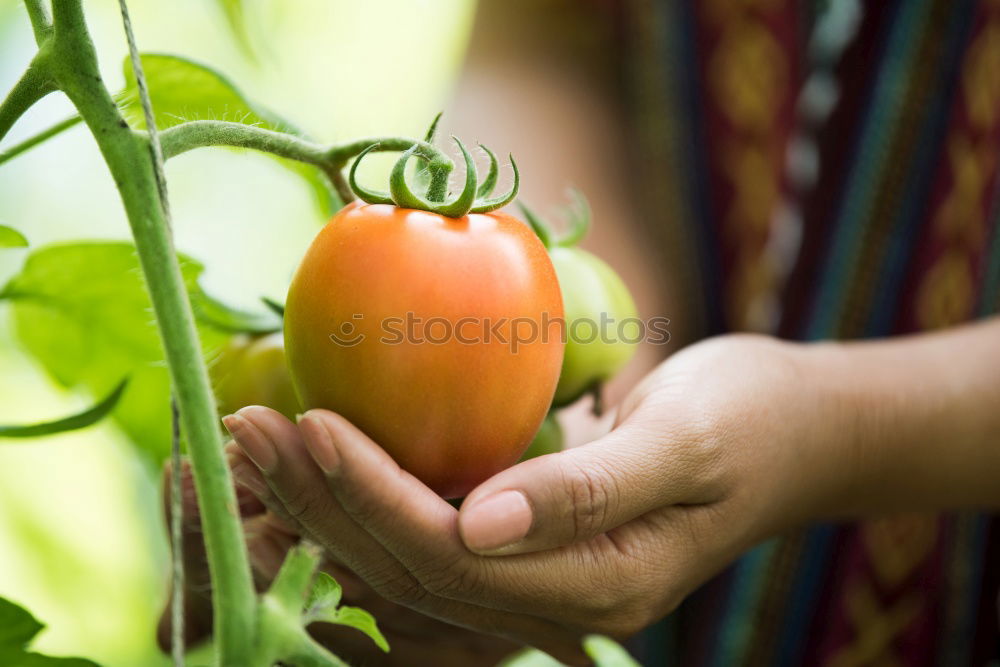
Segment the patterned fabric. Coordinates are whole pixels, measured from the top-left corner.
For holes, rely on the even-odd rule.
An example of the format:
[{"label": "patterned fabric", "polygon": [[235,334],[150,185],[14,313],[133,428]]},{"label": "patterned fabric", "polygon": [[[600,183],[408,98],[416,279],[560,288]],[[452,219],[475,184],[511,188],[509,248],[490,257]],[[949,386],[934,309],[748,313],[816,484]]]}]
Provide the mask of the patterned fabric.
[{"label": "patterned fabric", "polygon": [[[760,330],[800,340],[878,337],[944,327],[1000,311],[1000,0],[623,0],[627,82],[643,164],[643,184],[662,244],[670,249],[706,335],[734,330]],[[646,633],[644,650],[647,664],[712,665],[983,665],[998,657],[997,595],[1000,588],[1000,520],[965,514],[894,516],[852,524],[814,526],[759,546],[691,597],[678,612]]]}]

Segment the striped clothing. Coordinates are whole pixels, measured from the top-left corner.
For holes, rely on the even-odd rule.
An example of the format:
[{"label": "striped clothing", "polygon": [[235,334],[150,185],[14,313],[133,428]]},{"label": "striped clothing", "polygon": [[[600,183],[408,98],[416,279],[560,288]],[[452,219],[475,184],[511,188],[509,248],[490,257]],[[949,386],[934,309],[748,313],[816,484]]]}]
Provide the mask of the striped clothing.
[{"label": "striped clothing", "polygon": [[[737,330],[764,331],[799,340],[881,337],[948,326],[1000,311],[1000,0],[621,0],[626,79],[642,166],[642,184],[661,245],[668,249],[706,334]],[[676,613],[647,632],[642,648],[647,664],[718,665],[984,665],[998,656],[997,594],[1000,587],[1000,521],[980,514],[894,516],[851,524],[819,525],[761,544],[696,593]]]}]

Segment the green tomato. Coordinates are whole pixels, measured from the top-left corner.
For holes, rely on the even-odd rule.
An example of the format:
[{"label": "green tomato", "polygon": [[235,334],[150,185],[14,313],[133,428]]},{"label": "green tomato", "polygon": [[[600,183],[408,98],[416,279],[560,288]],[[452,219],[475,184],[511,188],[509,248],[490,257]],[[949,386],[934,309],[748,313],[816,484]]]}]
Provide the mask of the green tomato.
[{"label": "green tomato", "polygon": [[554,413],[549,413],[542,423],[532,442],[519,460],[523,461],[543,455],[563,451],[563,436],[562,429]]},{"label": "green tomato", "polygon": [[233,337],[221,350],[210,366],[210,375],[221,415],[230,414],[248,405],[262,405],[273,409],[293,420],[301,408],[293,387],[286,361],[282,333],[260,336],[241,334]]},{"label": "green tomato", "polygon": [[636,306],[624,282],[608,264],[591,253],[576,247],[556,246],[550,249],[550,255],[557,273],[563,297],[566,329],[566,342],[562,370],[553,401],[555,407],[564,406],[575,401],[588,391],[613,377],[635,355],[639,342],[641,325],[638,320]]}]

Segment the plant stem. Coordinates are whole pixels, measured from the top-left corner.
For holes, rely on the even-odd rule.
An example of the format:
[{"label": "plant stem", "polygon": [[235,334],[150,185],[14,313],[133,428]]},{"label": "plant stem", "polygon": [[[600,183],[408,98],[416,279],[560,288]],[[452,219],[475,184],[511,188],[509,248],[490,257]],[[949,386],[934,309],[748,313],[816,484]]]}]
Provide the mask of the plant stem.
[{"label": "plant stem", "polygon": [[289,551],[279,571],[266,594],[288,612],[294,614],[296,619],[301,615],[306,593],[320,558],[319,549],[312,545],[304,543]]},{"label": "plant stem", "polygon": [[429,162],[443,167],[450,171],[454,169],[454,162],[433,145],[424,141],[404,137],[370,137],[351,141],[345,144],[333,145],[326,149],[326,160],[333,164],[345,165],[349,160],[358,155],[371,145],[378,144],[373,152],[388,152],[405,151],[417,144],[417,148],[414,154],[424,156]]},{"label": "plant stem", "polygon": [[0,153],[0,165],[18,155],[78,124],[83,119],[78,115],[66,119],[47,129],[19,143]]},{"label": "plant stem", "polygon": [[425,157],[445,180],[454,167],[453,162],[432,144],[407,137],[379,137],[362,139],[339,145],[323,146],[292,135],[244,124],[224,121],[205,120],[187,122],[164,130],[159,134],[164,158],[168,159],[194,149],[209,146],[223,146],[253,149],[316,166],[322,169],[344,202],[352,201],[354,197],[341,172],[347,162],[373,144],[379,145],[374,151],[404,151],[417,144],[417,153]]},{"label": "plant stem", "polygon": [[41,45],[51,32],[52,28],[51,22],[45,5],[44,0],[24,0],[25,6],[30,19],[37,45]]},{"label": "plant stem", "polygon": [[14,86],[0,105],[0,141],[14,124],[31,106],[56,89],[49,72],[48,61],[48,50],[38,53],[22,76]]},{"label": "plant stem", "polygon": [[259,609],[259,633],[261,645],[257,656],[262,667],[276,657],[297,667],[348,667],[346,663],[330,653],[311,638],[302,625],[302,615],[306,594],[320,559],[320,549],[314,545],[305,542],[288,552],[280,569],[269,589],[262,597]]},{"label": "plant stem", "polygon": [[197,148],[209,146],[226,146],[252,149],[319,166],[323,164],[325,159],[325,147],[289,134],[265,129],[255,126],[232,122],[209,120],[201,120],[188,122],[160,131],[160,139],[164,157],[169,158]]},{"label": "plant stem", "polygon": [[214,616],[218,658],[221,665],[242,667],[251,664],[255,641],[256,602],[230,472],[225,462],[216,423],[215,404],[200,347],[190,305],[160,201],[148,139],[144,133],[132,132],[100,78],[95,51],[84,21],[80,0],[53,0],[54,30],[51,66],[56,81],[77,108],[95,138],[119,190],[134,237],[139,259],[152,301],[191,456],[213,586]]}]

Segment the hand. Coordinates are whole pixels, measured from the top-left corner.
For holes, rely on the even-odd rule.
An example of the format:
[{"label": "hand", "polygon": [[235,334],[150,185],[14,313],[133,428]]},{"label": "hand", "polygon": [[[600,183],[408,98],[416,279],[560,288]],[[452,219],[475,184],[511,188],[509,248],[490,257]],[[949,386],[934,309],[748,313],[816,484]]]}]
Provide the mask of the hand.
[{"label": "hand", "polygon": [[320,409],[307,412],[296,426],[274,411],[258,407],[245,408],[225,421],[245,454],[255,463],[269,492],[264,504],[284,514],[385,598],[451,623],[539,647],[565,662],[582,663],[579,636],[594,631],[621,637],[633,633],[672,610],[686,594],[760,539],[808,518],[835,482],[829,447],[839,406],[827,404],[811,391],[804,375],[804,348],[757,337],[725,337],[685,349],[652,373],[625,401],[614,430],[585,446],[521,463],[489,479],[466,498],[459,512],[398,466],[377,445],[340,416]]},{"label": "hand", "polygon": [[[365,635],[350,628],[321,623],[309,627],[315,638],[352,664],[381,665],[403,665],[426,664],[461,667],[471,664],[494,664],[517,647],[497,638],[460,629],[383,599],[352,572],[326,558],[319,568],[335,578],[343,588],[344,603],[363,608],[374,614],[393,651],[386,655]],[[186,647],[193,646],[210,635],[212,627],[211,583],[190,465],[185,461],[181,469],[183,557],[185,571],[184,606],[184,638]],[[290,548],[300,541],[300,533],[294,522],[267,510],[254,493],[267,497],[266,486],[252,488],[237,482],[236,492],[256,588],[261,592],[270,585]],[[262,480],[250,463],[231,442],[226,448],[234,478],[260,484]],[[168,600],[161,616],[156,636],[161,649],[168,653],[171,640],[171,605]],[[169,525],[172,470],[168,466],[164,471],[163,485],[165,513]]]}]

